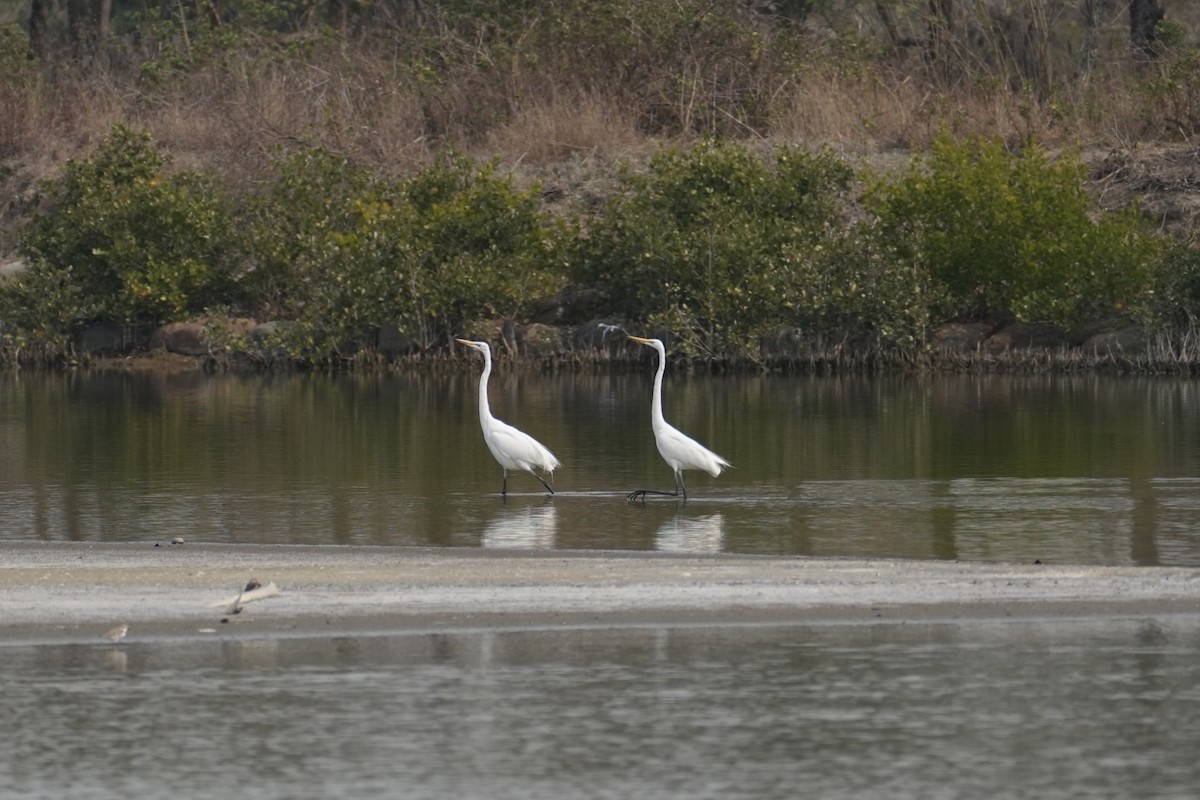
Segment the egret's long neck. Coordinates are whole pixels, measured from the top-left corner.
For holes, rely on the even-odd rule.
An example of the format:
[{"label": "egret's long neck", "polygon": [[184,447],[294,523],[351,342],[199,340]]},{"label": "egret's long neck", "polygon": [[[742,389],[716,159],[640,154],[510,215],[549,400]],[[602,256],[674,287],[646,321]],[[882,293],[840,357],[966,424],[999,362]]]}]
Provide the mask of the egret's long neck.
[{"label": "egret's long neck", "polygon": [[659,352],[659,362],[654,382],[652,405],[652,423],[656,426],[665,425],[665,420],[662,408],[662,386],[665,369],[665,355]]},{"label": "egret's long neck", "polygon": [[488,422],[492,419],[488,397],[488,384],[492,367],[491,359],[489,354],[484,353],[485,362],[483,371],[480,378],[479,387],[479,414],[481,426],[486,430],[488,426]]}]

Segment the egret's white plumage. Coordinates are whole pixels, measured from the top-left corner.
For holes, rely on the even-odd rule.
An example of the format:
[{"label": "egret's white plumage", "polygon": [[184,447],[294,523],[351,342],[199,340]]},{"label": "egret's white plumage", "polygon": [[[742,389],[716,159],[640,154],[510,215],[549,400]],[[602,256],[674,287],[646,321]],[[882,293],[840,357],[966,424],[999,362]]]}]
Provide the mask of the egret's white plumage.
[{"label": "egret's white plumage", "polygon": [[490,346],[486,342],[461,339],[455,339],[461,344],[481,352],[484,359],[484,367],[479,384],[479,414],[481,427],[487,448],[503,468],[502,496],[507,494],[507,475],[509,470],[525,471],[536,477],[551,495],[555,491],[534,469],[540,469],[551,474],[561,465],[557,458],[544,446],[526,433],[496,418],[491,414],[487,391],[492,365]]},{"label": "egret's white plumage", "polygon": [[665,369],[666,354],[664,345],[660,340],[629,336],[630,340],[652,347],[658,353],[659,361],[655,378],[651,411],[653,432],[658,451],[674,473],[676,489],[673,493],[648,490],[637,490],[628,496],[629,501],[642,498],[647,494],[660,494],[676,496],[681,493],[686,501],[687,492],[683,477],[683,469],[700,469],[716,477],[731,463],[700,444],[666,422],[662,409],[662,385]]}]

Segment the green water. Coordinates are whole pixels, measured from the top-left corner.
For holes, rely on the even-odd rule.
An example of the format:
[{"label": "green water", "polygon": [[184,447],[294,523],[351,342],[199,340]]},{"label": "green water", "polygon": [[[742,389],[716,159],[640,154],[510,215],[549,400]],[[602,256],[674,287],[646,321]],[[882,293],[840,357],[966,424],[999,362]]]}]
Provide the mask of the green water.
[{"label": "green water", "polygon": [[644,504],[626,504],[624,495],[637,488],[671,489],[673,477],[655,449],[649,426],[650,374],[545,374],[498,364],[490,392],[493,413],[537,437],[562,460],[551,499],[529,475],[510,476],[507,501],[499,496],[501,474],[482,442],[476,412],[476,370],[362,378],[303,375],[267,377],[102,373],[7,373],[0,376],[0,538],[103,541],[184,539],[235,542],[674,550],[1082,563],[1200,565],[1200,383],[1188,380],[1085,376],[701,377],[667,374],[664,405],[667,419],[735,464],[719,478],[688,472],[689,502],[652,497]]}]

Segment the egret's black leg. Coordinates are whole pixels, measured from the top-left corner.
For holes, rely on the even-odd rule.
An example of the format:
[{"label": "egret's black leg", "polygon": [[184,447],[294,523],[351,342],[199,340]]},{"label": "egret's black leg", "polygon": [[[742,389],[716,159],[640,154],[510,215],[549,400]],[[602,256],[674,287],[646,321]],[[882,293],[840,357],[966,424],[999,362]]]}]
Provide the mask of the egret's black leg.
[{"label": "egret's black leg", "polygon": [[632,502],[639,500],[644,500],[646,495],[650,494],[668,497],[679,497],[679,491],[671,492],[643,489],[639,489],[627,495],[627,501]]},{"label": "egret's black leg", "polygon": [[507,493],[507,470],[503,470],[502,475],[502,496],[506,497]]},{"label": "egret's black leg", "polygon": [[682,493],[683,500],[686,501],[688,496],[682,472],[678,472],[675,474],[676,480],[676,494]]},{"label": "egret's black leg", "polygon": [[536,473],[530,473],[539,480],[549,493],[553,495],[555,493],[553,489],[541,476]]},{"label": "egret's black leg", "polygon": [[[644,489],[640,489],[630,493],[627,497],[627,502],[634,502],[638,500],[644,501],[647,494],[651,494],[670,497],[677,497],[680,493],[680,484],[679,477],[677,474],[676,481],[675,492],[670,492]],[[686,490],[684,493],[684,499],[686,499]]]}]

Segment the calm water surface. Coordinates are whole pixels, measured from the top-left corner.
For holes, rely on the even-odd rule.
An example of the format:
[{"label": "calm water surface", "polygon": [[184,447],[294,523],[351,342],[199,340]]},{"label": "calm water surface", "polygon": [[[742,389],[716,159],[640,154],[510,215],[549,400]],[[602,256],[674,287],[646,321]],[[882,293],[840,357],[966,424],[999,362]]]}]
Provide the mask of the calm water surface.
[{"label": "calm water surface", "polygon": [[476,371],[384,377],[144,375],[107,373],[0,374],[0,538],[103,541],[185,538],[227,542],[638,549],[1081,563],[1200,565],[1200,383],[1193,380],[998,376],[792,378],[667,376],[667,418],[732,461],[736,468],[717,478],[688,472],[692,499],[626,504],[623,495],[636,488],[671,488],[671,474],[657,453],[649,430],[650,375],[646,374],[545,375],[500,364],[490,391],[494,413],[547,443],[563,463],[550,499],[529,476],[512,476],[507,503],[499,498],[500,470],[486,450],[476,421]]},{"label": "calm water surface", "polygon": [[[538,630],[305,638],[131,638],[120,644],[0,644],[0,797],[43,798],[504,798],[881,798],[1193,798],[1200,783],[1200,614],[1134,620]],[[359,378],[21,373],[0,375],[0,539],[153,541],[180,535],[195,541],[703,551],[1200,566],[1200,396],[1194,381],[1098,378],[960,377],[894,378],[668,377],[666,415],[737,465],[719,478],[691,476],[692,500],[626,504],[627,491],[672,485],[649,434],[649,376],[512,373],[502,368],[491,394],[494,411],[548,444],[565,464],[548,499],[527,476],[512,477],[507,503],[498,497],[500,473],[482,443],[476,416],[475,373]]]},{"label": "calm water surface", "polygon": [[332,797],[617,799],[640,798],[871,798],[936,800],[940,798],[1194,798],[1200,777],[1195,743],[1200,740],[1200,624],[1195,616],[1148,621],[978,622],[970,624],[594,630],[363,637],[5,647],[0,658],[0,796],[27,798],[328,798]]}]

